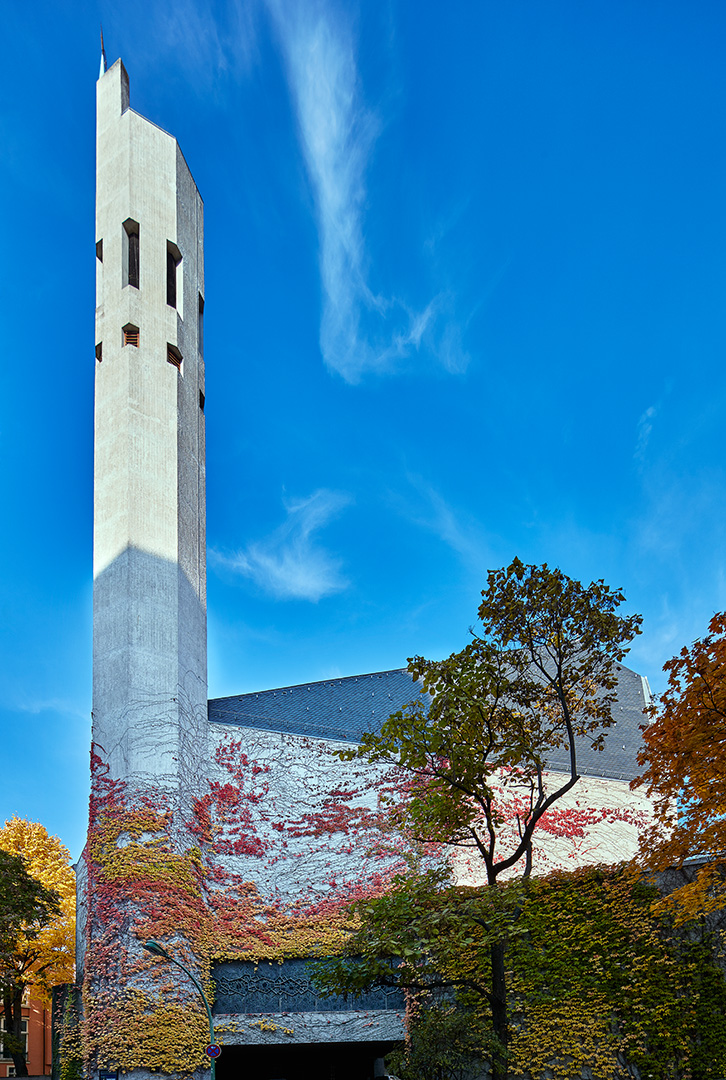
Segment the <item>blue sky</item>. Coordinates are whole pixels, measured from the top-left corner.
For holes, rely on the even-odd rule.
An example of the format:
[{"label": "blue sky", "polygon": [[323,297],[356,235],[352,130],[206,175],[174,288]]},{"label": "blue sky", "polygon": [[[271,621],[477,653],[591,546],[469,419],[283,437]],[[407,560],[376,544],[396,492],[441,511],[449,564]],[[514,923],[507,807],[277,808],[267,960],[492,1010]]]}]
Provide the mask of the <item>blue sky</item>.
[{"label": "blue sky", "polygon": [[110,63],[121,55],[131,77],[131,106],[177,136],[205,201],[210,696],[402,666],[412,653],[441,657],[464,644],[488,570],[513,559],[558,565],[571,576],[621,586],[646,623],[628,662],[660,688],[662,664],[726,605],[723,422],[726,400],[726,123],[725,6],[636,0],[438,3],[299,0],[59,2],[6,5],[0,120],[3,156],[4,405],[0,429],[4,467],[0,703],[3,764],[0,821],[14,812],[41,821],[79,853],[85,828],[91,678],[92,405],[94,361],[94,114],[101,20]]}]

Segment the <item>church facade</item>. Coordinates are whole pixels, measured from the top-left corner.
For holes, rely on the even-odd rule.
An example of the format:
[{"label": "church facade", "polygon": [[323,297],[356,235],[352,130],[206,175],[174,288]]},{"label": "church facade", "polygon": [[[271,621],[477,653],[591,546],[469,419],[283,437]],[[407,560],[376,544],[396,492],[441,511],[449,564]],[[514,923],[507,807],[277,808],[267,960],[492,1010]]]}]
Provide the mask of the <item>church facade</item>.
[{"label": "church facade", "polygon": [[[326,1076],[357,1080],[383,1075],[383,1054],[404,1034],[404,1002],[398,993],[380,991],[356,1000],[320,998],[309,979],[309,958],[335,954],[345,945],[346,911],[351,900],[377,894],[405,864],[401,841],[381,827],[379,796],[395,790],[396,778],[384,769],[339,759],[338,753],[421,693],[406,670],[399,669],[208,700],[206,665],[204,282],[203,203],[177,141],[131,109],[128,75],[119,60],[97,82],[97,281],[94,496],[94,646],[92,780],[88,841],[79,868],[78,968],[83,984],[82,1030],[88,1066],[94,1073],[203,1073],[208,1029],[194,986],[179,969],[142,948],[147,939],[157,940],[197,976],[214,1005],[215,1031],[224,1049],[216,1068],[226,1077],[239,1069],[260,1078]],[[582,779],[561,811],[565,818],[552,818],[536,870],[626,858],[635,852],[638,823],[649,810],[644,799],[630,793],[648,684],[624,666],[619,672],[618,697],[604,752],[581,754]],[[454,868],[460,881],[477,881],[478,868],[459,859]],[[552,758],[550,770],[565,772],[568,763]]]}]

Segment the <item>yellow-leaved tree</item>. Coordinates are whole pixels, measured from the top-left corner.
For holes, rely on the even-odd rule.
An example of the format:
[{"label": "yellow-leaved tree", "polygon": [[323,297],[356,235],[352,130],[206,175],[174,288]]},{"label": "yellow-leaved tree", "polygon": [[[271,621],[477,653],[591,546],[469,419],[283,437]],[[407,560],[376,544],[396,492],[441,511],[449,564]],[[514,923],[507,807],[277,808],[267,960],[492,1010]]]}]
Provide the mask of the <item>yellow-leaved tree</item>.
[{"label": "yellow-leaved tree", "polygon": [[[11,1052],[17,1076],[27,1075],[27,1064],[20,1034],[22,998],[27,988],[44,998],[53,985],[74,981],[75,906],[75,876],[68,850],[57,837],[51,836],[41,824],[13,817],[0,830],[0,851],[23,860],[8,861],[8,868],[17,867],[17,889],[8,881],[8,893],[17,899],[27,892],[28,903],[18,905],[19,917],[4,928],[4,944],[0,974],[6,1045]],[[33,882],[40,884],[34,891]]]}]

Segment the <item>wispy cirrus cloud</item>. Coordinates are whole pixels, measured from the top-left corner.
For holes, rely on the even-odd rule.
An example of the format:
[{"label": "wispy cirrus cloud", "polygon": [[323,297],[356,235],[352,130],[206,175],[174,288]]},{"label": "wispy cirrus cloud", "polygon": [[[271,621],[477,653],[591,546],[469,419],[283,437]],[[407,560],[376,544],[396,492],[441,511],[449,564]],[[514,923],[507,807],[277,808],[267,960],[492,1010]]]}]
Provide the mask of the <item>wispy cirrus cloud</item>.
[{"label": "wispy cirrus cloud", "polygon": [[345,493],[320,488],[307,498],[283,501],[288,515],[282,525],[266,538],[252,543],[232,554],[211,551],[210,556],[217,565],[249,579],[264,591],[279,599],[300,599],[316,602],[324,597],[344,590],[349,585],[342,572],[342,561],[316,542],[316,535],[353,500]]},{"label": "wispy cirrus cloud", "polygon": [[18,711],[35,715],[39,715],[47,712],[60,714],[87,722],[91,715],[82,709],[77,704],[66,699],[50,697],[46,698],[39,698],[27,696],[16,700],[11,706]]},{"label": "wispy cirrus cloud", "polygon": [[408,497],[396,499],[400,510],[411,522],[436,536],[457,555],[467,570],[482,576],[494,558],[492,542],[478,522],[456,510],[431,484],[419,475],[408,473],[407,480],[417,496],[414,503]]},{"label": "wispy cirrus cloud", "polygon": [[638,420],[637,429],[636,447],[633,455],[636,462],[641,466],[644,462],[649,441],[655,419],[660,407],[659,404],[654,404],[645,409]]},{"label": "wispy cirrus cloud", "polygon": [[[364,101],[358,73],[352,31],[342,14],[321,0],[265,0],[279,40],[298,121],[300,142],[317,208],[320,270],[323,295],[320,335],[321,351],[326,364],[350,382],[357,382],[365,372],[387,370],[419,348],[425,335],[431,331],[437,310],[436,298],[418,312],[397,298],[377,296],[368,285],[368,257],[364,236],[364,215],[366,207],[365,172],[380,124]],[[452,370],[460,370],[461,360],[451,360],[456,338],[450,335],[445,344],[445,365]]]},{"label": "wispy cirrus cloud", "polygon": [[259,0],[236,0],[226,5],[219,5],[213,0],[178,0],[168,5],[150,5],[144,0],[126,0],[123,8],[107,10],[103,21],[111,64],[120,51],[157,68],[160,63],[171,64],[175,72],[182,70],[189,76],[188,86],[205,95],[226,77],[240,78],[249,74],[259,61],[257,31]]}]

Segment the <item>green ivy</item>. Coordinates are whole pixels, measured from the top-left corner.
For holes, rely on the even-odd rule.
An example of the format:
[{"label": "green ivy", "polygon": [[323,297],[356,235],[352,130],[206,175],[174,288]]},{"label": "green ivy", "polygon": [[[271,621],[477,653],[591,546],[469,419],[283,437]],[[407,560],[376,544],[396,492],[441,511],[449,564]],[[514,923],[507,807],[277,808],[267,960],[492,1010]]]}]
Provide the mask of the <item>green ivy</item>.
[{"label": "green ivy", "polygon": [[60,1039],[60,1061],[59,1076],[60,1080],[83,1080],[84,1074],[79,1022],[74,992],[70,990],[66,1000],[63,1015]]},{"label": "green ivy", "polygon": [[386,1066],[389,1072],[403,1080],[468,1080],[481,1072],[482,1046],[491,1039],[486,1020],[462,1003],[449,1000],[436,1003],[425,995],[409,999],[409,1038],[406,1046],[386,1055]]},{"label": "green ivy", "polygon": [[[577,1080],[584,1075],[609,1080],[640,1074],[643,1080],[719,1080],[726,1075],[726,978],[714,961],[713,942],[698,921],[676,929],[651,913],[657,890],[625,866],[589,868],[517,884],[518,917],[507,950],[511,1032],[509,1067],[511,1078]],[[453,980],[477,966],[484,986],[487,979],[488,951],[474,941],[465,949],[452,950],[446,975]],[[408,1072],[414,1076],[414,1056],[435,1049],[437,1026],[429,1017],[411,1018]],[[481,890],[482,915],[502,902],[501,890]],[[439,1025],[456,1025],[449,1006]],[[483,1020],[487,1012],[481,999],[478,1006]],[[443,1069],[440,1076],[456,1075]],[[465,903],[473,902],[469,889]]]}]

